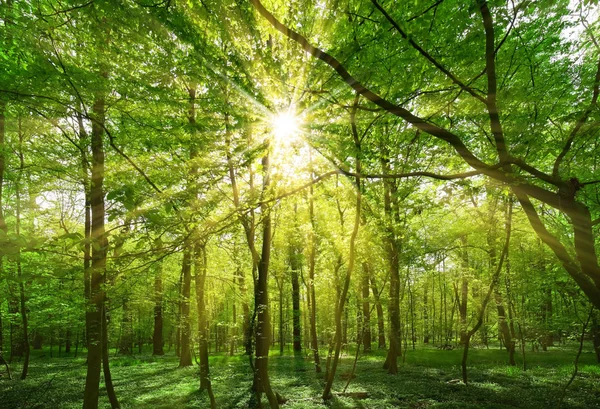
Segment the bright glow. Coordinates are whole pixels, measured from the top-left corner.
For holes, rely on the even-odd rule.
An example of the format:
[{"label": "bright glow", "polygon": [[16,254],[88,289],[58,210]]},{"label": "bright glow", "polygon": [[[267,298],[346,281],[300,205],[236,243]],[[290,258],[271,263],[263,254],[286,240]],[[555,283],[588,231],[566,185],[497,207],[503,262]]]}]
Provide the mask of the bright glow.
[{"label": "bright glow", "polygon": [[295,137],[299,133],[300,129],[300,122],[298,118],[294,115],[293,111],[290,110],[279,113],[273,116],[271,123],[273,134],[275,137],[281,141],[289,141]]}]

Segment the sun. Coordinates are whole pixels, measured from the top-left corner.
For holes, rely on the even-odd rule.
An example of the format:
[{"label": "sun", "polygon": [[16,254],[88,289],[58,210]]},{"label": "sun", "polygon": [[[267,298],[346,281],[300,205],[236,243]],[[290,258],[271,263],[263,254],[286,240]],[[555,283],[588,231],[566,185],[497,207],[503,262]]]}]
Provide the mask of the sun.
[{"label": "sun", "polygon": [[271,120],[271,126],[274,137],[281,142],[289,143],[300,133],[300,120],[291,109],[274,114]]}]

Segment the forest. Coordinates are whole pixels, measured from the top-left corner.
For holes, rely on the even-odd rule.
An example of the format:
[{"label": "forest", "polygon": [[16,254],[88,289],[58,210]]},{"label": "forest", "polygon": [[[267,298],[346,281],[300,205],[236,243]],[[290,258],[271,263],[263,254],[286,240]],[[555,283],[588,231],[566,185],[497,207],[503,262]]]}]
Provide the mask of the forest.
[{"label": "forest", "polygon": [[596,0],[0,0],[0,409],[133,408],[413,408],[600,408],[600,4]]}]

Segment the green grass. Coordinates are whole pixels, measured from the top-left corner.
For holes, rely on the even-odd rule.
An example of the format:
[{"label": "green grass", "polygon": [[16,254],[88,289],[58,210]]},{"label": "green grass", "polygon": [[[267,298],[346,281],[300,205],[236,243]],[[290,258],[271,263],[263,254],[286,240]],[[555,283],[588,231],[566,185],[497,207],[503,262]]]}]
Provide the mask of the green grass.
[{"label": "green grass", "polygon": [[[563,387],[573,371],[574,348],[554,348],[548,352],[527,353],[528,371],[506,365],[506,352],[495,349],[471,349],[469,356],[469,374],[471,383],[467,386],[447,382],[460,378],[460,362],[462,350],[443,351],[432,348],[409,350],[397,376],[388,376],[382,368],[384,352],[380,350],[359,359],[356,376],[349,385],[348,392],[368,392],[368,398],[364,399],[336,396],[328,407],[335,409],[350,408],[382,409],[387,408],[496,408],[555,408]],[[136,408],[160,409],[209,407],[206,394],[198,392],[198,367],[177,369],[178,359],[172,353],[161,357],[138,355],[131,357],[111,357],[111,366],[115,387],[123,409]],[[0,409],[48,408],[65,409],[81,407],[86,371],[84,356],[77,357],[49,358],[48,351],[33,351],[28,379],[24,381],[0,378]],[[270,372],[273,388],[289,400],[283,408],[327,408],[319,398],[323,387],[322,377],[315,375],[311,359],[295,358],[292,354],[281,356],[273,350],[270,362]],[[210,364],[214,391],[219,408],[248,408],[252,375],[245,356],[212,355]],[[600,409],[600,365],[596,365],[594,354],[584,352],[581,357],[579,374],[567,392],[562,408]],[[343,357],[337,375],[350,372],[354,355],[352,351]],[[100,408],[110,408],[105,391],[101,388]],[[335,393],[343,390],[345,381],[338,378],[334,384]],[[20,362],[12,365],[14,379],[19,376]]]}]

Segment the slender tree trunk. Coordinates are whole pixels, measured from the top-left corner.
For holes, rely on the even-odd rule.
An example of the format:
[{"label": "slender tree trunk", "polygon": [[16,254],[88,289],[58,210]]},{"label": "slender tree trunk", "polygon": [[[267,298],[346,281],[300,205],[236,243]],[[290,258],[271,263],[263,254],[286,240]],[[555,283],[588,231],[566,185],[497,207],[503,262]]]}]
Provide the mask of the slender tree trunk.
[{"label": "slender tree trunk", "polygon": [[[4,341],[3,332],[3,327],[2,314],[0,311],[0,355],[2,355],[3,351],[3,345]],[[0,263],[0,275],[2,272],[1,267],[2,267]],[[0,258],[1,260],[1,255]]]},{"label": "slender tree trunk", "polygon": [[468,273],[469,265],[467,247],[466,249],[467,241],[467,237],[462,235],[461,239],[463,247],[461,254],[462,267],[461,276],[462,274],[461,283],[461,288],[459,302],[460,326],[460,344],[464,345],[466,341],[467,329],[467,312],[468,290]]},{"label": "slender tree trunk", "polygon": [[504,305],[502,296],[497,287],[494,292],[498,315],[499,326],[503,341],[504,344],[509,354],[509,364],[514,367],[516,364],[514,357],[516,345],[515,341],[512,336],[506,317],[506,311]]},{"label": "slender tree trunk", "polygon": [[163,342],[163,319],[162,315],[163,311],[162,309],[163,297],[162,270],[162,262],[159,262],[155,276],[154,289],[154,317],[153,340],[153,355],[164,355]]},{"label": "slender tree trunk", "polygon": [[[342,343],[342,315],[345,309],[350,282],[354,267],[356,255],[356,240],[358,235],[361,218],[362,197],[361,194],[361,181],[359,176],[355,177],[356,190],[356,202],[354,226],[350,240],[348,265],[346,274],[342,289],[338,300],[338,304],[335,313],[335,322],[336,330],[334,338],[334,353],[331,364],[331,368],[328,368],[325,386],[322,397],[325,401],[331,399],[332,395],[331,391],[337,368],[339,361]],[[360,143],[355,120],[359,97],[358,94],[355,98],[350,120],[355,144],[358,153],[360,151]],[[357,156],[356,173],[360,174],[362,169],[361,164],[360,153]]]},{"label": "slender tree trunk", "polygon": [[[424,344],[428,344],[430,339],[429,323],[428,310],[428,290],[427,281],[425,281],[424,285],[423,308],[423,327],[424,331],[423,340]],[[433,321],[435,324],[435,317]],[[434,337],[434,343],[435,341],[435,335]],[[432,298],[433,300],[433,295]]]},{"label": "slender tree trunk", "polygon": [[293,348],[295,355],[299,355],[302,349],[301,338],[301,326],[300,321],[301,317],[300,304],[300,291],[299,274],[301,266],[300,263],[300,252],[294,244],[291,250],[290,259],[292,290],[292,308],[293,316],[292,314],[293,324]]},{"label": "slender tree trunk", "polygon": [[[26,379],[28,371],[30,356],[30,347],[28,329],[28,319],[26,305],[25,288],[22,271],[21,252],[19,247],[17,254],[17,276],[19,280],[20,306],[20,311],[22,320],[23,340],[23,349],[25,357],[21,377],[22,380]],[[19,164],[20,162],[18,176],[15,184],[16,202],[16,233],[19,238],[21,234],[21,204],[20,185],[22,174],[24,167],[24,159],[22,150],[23,138],[21,126],[21,118],[19,118],[18,123],[19,144],[18,148]]]},{"label": "slender tree trunk", "polygon": [[189,242],[184,243],[184,249],[182,265],[182,278],[183,276],[181,294],[181,314],[180,318],[181,336],[180,340],[181,344],[179,368],[180,367],[192,366],[192,361],[190,343],[190,335],[191,330],[190,325],[190,300],[191,278],[191,250]]},{"label": "slender tree trunk", "polygon": [[370,287],[370,265],[366,262],[362,262],[362,281],[361,285],[362,295],[362,328],[362,339],[363,349],[365,353],[371,352],[371,328],[370,305],[369,301]]},{"label": "slender tree trunk", "polygon": [[598,319],[598,312],[597,310],[593,316],[592,328],[593,344],[593,345],[597,360],[598,363],[600,363],[600,323]]},{"label": "slender tree trunk", "polygon": [[88,361],[83,409],[98,409],[99,386],[102,357],[102,315],[105,297],[103,285],[106,266],[106,253],[108,245],[108,240],[105,234],[104,220],[105,216],[103,180],[104,182],[104,163],[103,130],[105,110],[105,102],[103,97],[97,96],[93,106],[92,136],[91,140],[92,154],[92,172],[90,188],[91,218],[91,238],[92,242],[90,296],[90,303],[87,313],[88,355]]},{"label": "slender tree trunk", "polygon": [[198,318],[198,330],[200,370],[200,391],[206,390],[210,398],[211,409],[216,409],[216,404],[210,378],[208,343],[208,326],[206,314],[205,295],[205,284],[207,272],[207,263],[206,250],[203,244],[197,243],[195,246],[195,273],[196,295]]},{"label": "slender tree trunk", "polygon": [[66,331],[65,340],[65,353],[68,354],[71,352],[71,348],[72,340],[71,342],[72,333],[70,328],[69,327]]},{"label": "slender tree trunk", "polygon": [[[396,236],[396,230],[395,223],[397,219],[397,190],[393,182],[386,179],[384,182],[384,209],[387,221],[386,249],[389,265],[390,277],[389,304],[388,308],[389,312],[390,327],[389,338],[389,349],[383,367],[391,374],[397,374],[398,370],[397,363],[397,359],[401,352],[400,317],[400,268],[399,264],[400,246],[399,240]],[[385,174],[390,172],[390,168],[389,155],[385,146],[382,146],[382,167]]]},{"label": "slender tree trunk", "polygon": [[[91,206],[89,165],[87,152],[90,141],[84,126],[82,113],[78,111],[77,116],[79,132],[80,153],[81,165],[81,180],[84,196],[84,233],[83,256],[84,294],[84,299],[89,306],[91,298],[91,272],[90,268],[92,259],[91,254]],[[86,313],[85,339],[86,347],[89,351],[89,336],[86,331],[89,327],[88,314]],[[83,109],[80,106],[80,111]]]},{"label": "slender tree trunk", "polygon": [[283,277],[278,284],[279,288],[279,303],[278,307],[279,311],[279,350],[280,356],[284,354],[285,337],[284,326],[284,312],[283,299],[284,301],[283,292]]},{"label": "slender tree trunk", "polygon": [[178,297],[177,304],[177,308],[176,321],[177,325],[175,337],[175,353],[177,357],[181,357],[181,327],[182,305],[182,299],[181,295],[183,284],[183,272],[181,272],[179,280],[177,290]]},{"label": "slender tree trunk", "polygon": [[[2,197],[4,177],[5,167],[5,113],[6,105],[4,101],[0,100],[0,229],[5,235],[7,232],[7,227],[4,216],[3,201],[3,197]],[[3,333],[3,327],[1,318],[2,314],[0,312],[0,355],[2,354],[4,342]],[[3,252],[0,251],[0,275],[4,274],[3,265]],[[10,371],[8,365],[5,360],[5,362],[8,374],[10,375]]]},{"label": "slender tree trunk", "polygon": [[[271,337],[269,312],[268,277],[268,272],[270,257],[272,234],[272,227],[271,222],[270,209],[264,201],[261,205],[261,212],[263,216],[263,231],[262,250],[258,267],[258,275],[256,285],[256,304],[255,304],[257,319],[256,323],[255,336],[256,354],[254,375],[253,388],[256,393],[258,402],[260,402],[262,393],[266,395],[271,409],[279,409],[279,403],[276,395],[271,388],[268,372],[268,356]],[[270,188],[269,154],[267,153],[263,158],[262,162],[264,175],[263,178],[263,192],[268,192]]]},{"label": "slender tree trunk", "polygon": [[133,335],[132,318],[128,300],[125,298],[122,305],[122,317],[120,329],[120,337],[118,345],[119,349],[119,354],[124,355],[133,355]]},{"label": "slender tree trunk", "polygon": [[119,409],[120,405],[115,392],[109,365],[109,356],[108,333],[108,318],[106,312],[106,298],[105,303],[103,310],[102,317],[102,363],[104,378],[104,382],[106,387],[107,393],[109,400],[112,409]]},{"label": "slender tree trunk", "polygon": [[[9,362],[12,362],[13,357],[23,355],[23,350],[19,328],[16,322],[11,318],[19,313],[19,303],[16,292],[17,290],[10,279],[7,284],[8,288],[8,301],[9,323],[9,331],[10,351]],[[4,175],[6,168],[6,154],[9,150],[5,144],[5,120],[6,103],[0,100],[0,229],[5,235],[9,232],[5,221],[2,197]],[[0,253],[0,267],[3,267],[3,257],[4,252]]]},{"label": "slender tree trunk", "polygon": [[[316,224],[314,210],[314,194],[313,187],[311,184],[309,195],[309,215],[311,226],[309,242],[310,247],[308,260],[309,276],[307,294],[309,305],[310,331],[310,343],[313,353],[313,357],[316,373],[321,373],[321,367],[318,344],[318,339],[316,325],[316,307],[315,276],[316,254],[317,247]],[[312,156],[310,159],[312,166]]]},{"label": "slender tree trunk", "polygon": [[466,331],[464,338],[463,349],[463,354],[461,363],[462,377],[465,386],[468,382],[467,361],[469,348],[472,336],[476,333],[483,323],[487,306],[494,290],[498,284],[499,278],[504,262],[508,257],[512,225],[512,203],[509,203],[507,207],[506,216],[506,223],[505,227],[506,233],[506,237],[500,259],[493,273],[491,281],[487,292],[483,300],[481,308],[478,314],[478,318],[477,322],[471,330]]},{"label": "slender tree trunk", "polygon": [[380,299],[380,294],[377,288],[375,277],[371,276],[370,280],[372,292],[373,293],[376,305],[377,318],[378,334],[378,349],[386,349],[385,332],[385,321],[384,314]]}]

